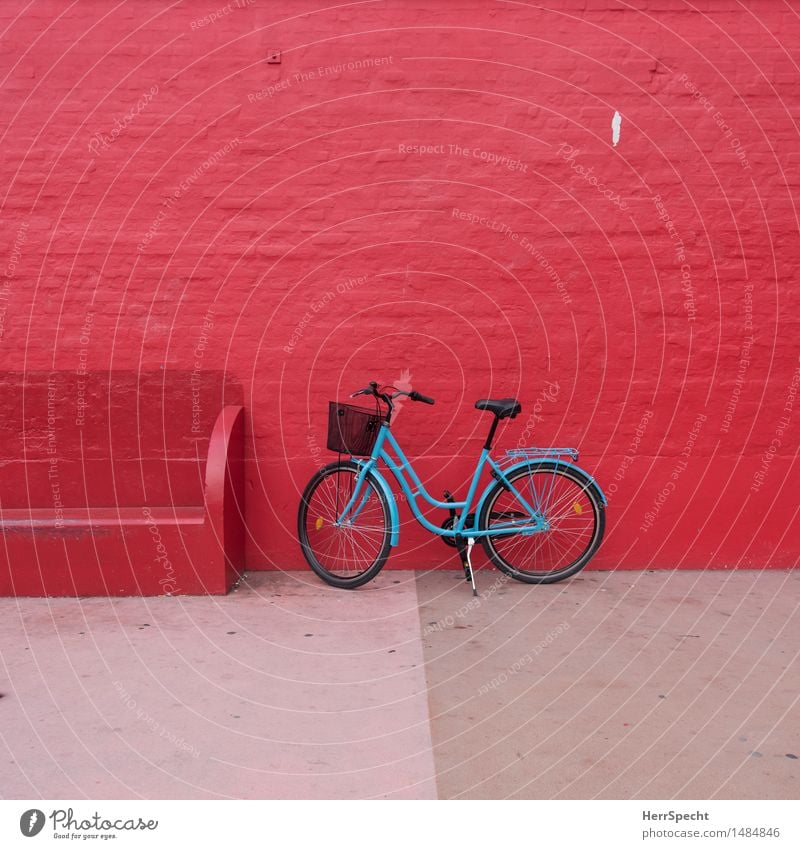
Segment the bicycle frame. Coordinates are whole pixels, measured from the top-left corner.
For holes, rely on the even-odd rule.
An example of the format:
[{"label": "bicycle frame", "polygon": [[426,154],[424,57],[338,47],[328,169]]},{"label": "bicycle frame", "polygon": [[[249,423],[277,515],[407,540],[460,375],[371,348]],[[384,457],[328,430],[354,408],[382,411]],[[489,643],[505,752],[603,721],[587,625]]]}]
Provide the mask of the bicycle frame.
[{"label": "bicycle frame", "polygon": [[[380,484],[383,479],[377,472],[378,461],[382,461],[392,473],[406,497],[417,521],[426,529],[439,536],[452,538],[459,536],[473,539],[486,536],[499,536],[509,532],[527,535],[548,530],[549,526],[544,517],[512,484],[501,467],[491,456],[487,448],[482,448],[465,501],[440,501],[430,495],[392,433],[388,424],[383,421],[369,460],[354,459],[361,467],[352,495],[337,519],[336,525],[354,521],[366,503],[368,494],[361,495],[362,485],[371,472],[375,474]],[[516,498],[519,504],[527,513],[525,520],[494,524],[490,530],[480,530],[478,526],[480,507],[494,483],[487,485],[477,502],[471,526],[467,527],[467,521],[478,487],[481,474],[488,465],[494,480],[500,481]],[[432,523],[422,515],[416,500],[419,496],[434,507],[449,510],[460,510],[460,514],[452,529],[443,528]],[[387,498],[395,499],[387,485],[385,492]],[[394,453],[394,459],[387,449],[387,445]],[[396,537],[393,533],[392,545],[396,544]]]}]

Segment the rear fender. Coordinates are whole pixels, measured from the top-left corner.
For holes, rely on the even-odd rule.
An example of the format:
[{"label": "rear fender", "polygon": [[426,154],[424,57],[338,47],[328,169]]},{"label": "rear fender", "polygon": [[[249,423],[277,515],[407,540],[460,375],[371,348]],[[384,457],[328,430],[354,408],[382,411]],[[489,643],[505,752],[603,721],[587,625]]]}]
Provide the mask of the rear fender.
[{"label": "rear fender", "polygon": [[[522,469],[533,467],[540,468],[567,468],[576,472],[588,482],[588,489],[592,489],[596,493],[604,508],[607,507],[607,498],[595,479],[580,467],[570,462],[553,459],[545,459],[541,460],[524,460],[502,469],[503,474],[508,477]],[[480,515],[484,503],[490,491],[494,488],[494,480],[484,491],[476,508],[476,515]]]}]

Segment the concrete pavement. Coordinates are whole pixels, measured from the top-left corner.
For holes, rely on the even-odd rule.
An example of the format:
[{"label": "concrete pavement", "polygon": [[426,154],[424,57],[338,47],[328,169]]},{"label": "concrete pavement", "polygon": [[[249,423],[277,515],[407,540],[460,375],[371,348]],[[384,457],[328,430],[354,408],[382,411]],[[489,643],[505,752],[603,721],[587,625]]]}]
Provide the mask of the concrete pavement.
[{"label": "concrete pavement", "polygon": [[386,573],[358,594],[332,590],[307,573],[257,573],[243,587],[223,598],[28,599],[0,601],[1,660],[0,677],[0,795],[6,798],[85,798],[432,798],[436,794],[414,580],[411,575]]},{"label": "concrete pavement", "polygon": [[463,587],[444,572],[420,575],[418,586],[439,794],[447,798],[684,798],[797,799],[800,792],[800,642],[800,573],[779,571],[586,572],[560,584],[527,587],[483,569],[477,575],[486,600],[465,611]]},{"label": "concrete pavement", "polygon": [[333,590],[306,573],[252,573],[240,588],[226,598],[99,599],[0,599],[0,796],[6,798],[569,798],[797,798],[800,780],[798,572],[587,572],[560,584],[535,588],[507,580],[492,568],[477,571],[480,599],[474,599],[456,572],[413,573],[385,570],[372,584],[355,592]]}]

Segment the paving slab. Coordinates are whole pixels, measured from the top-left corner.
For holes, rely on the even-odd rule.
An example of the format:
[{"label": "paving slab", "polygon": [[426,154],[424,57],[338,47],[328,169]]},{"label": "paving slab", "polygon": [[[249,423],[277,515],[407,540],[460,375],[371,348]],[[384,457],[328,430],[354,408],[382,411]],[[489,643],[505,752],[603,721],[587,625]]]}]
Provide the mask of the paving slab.
[{"label": "paving slab", "polygon": [[387,571],[357,593],[333,590],[305,573],[257,573],[226,598],[96,599],[7,599],[0,602],[0,796],[10,798],[435,798],[556,798],[798,798],[800,743],[798,629],[799,572],[586,572],[564,583],[538,587],[520,584],[486,568],[478,570],[478,600],[455,572],[410,573]]},{"label": "paving slab", "polygon": [[482,598],[473,600],[462,579],[449,572],[419,573],[418,590],[439,794],[445,798],[567,798],[796,799],[800,793],[800,641],[800,573],[788,571],[734,571],[584,572],[565,583],[528,587],[487,568],[476,573]]},{"label": "paving slab", "polygon": [[307,573],[252,573],[240,588],[225,598],[0,599],[0,794],[5,798],[434,798],[436,794],[414,573],[387,572],[358,592],[334,590]]}]

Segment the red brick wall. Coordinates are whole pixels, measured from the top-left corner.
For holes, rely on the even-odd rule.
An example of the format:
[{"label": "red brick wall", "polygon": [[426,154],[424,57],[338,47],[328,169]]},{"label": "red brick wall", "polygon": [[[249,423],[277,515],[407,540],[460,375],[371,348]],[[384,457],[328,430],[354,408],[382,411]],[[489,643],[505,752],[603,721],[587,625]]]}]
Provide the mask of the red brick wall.
[{"label": "red brick wall", "polygon": [[[248,410],[250,565],[300,567],[294,529],[298,490],[323,458],[326,402],[368,382],[404,380],[438,399],[435,409],[407,404],[396,421],[398,434],[438,494],[446,486],[460,491],[489,420],[471,408],[480,395],[517,395],[525,414],[506,428],[501,444],[575,444],[609,494],[609,535],[595,563],[599,568],[785,566],[796,563],[800,544],[794,478],[800,420],[796,278],[798,267],[798,69],[791,55],[800,38],[800,3],[718,1],[553,2],[551,12],[520,3],[473,0],[336,4],[234,0],[177,4],[6,0],[0,5],[2,104],[2,251],[0,262],[0,346],[4,369],[225,369],[244,384]],[[395,565],[427,567],[455,560],[452,551],[405,522]],[[614,111],[622,115],[619,143],[611,144]],[[265,62],[271,51],[281,51],[280,65]]]}]

